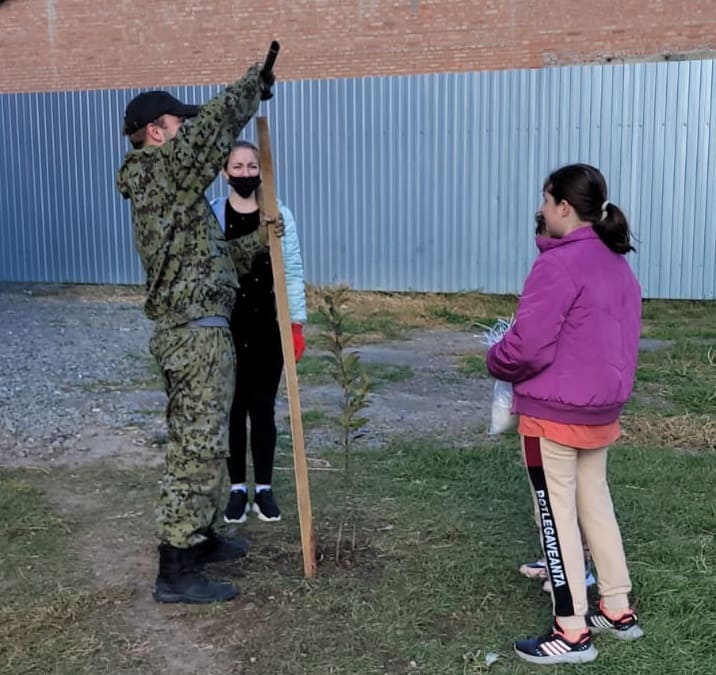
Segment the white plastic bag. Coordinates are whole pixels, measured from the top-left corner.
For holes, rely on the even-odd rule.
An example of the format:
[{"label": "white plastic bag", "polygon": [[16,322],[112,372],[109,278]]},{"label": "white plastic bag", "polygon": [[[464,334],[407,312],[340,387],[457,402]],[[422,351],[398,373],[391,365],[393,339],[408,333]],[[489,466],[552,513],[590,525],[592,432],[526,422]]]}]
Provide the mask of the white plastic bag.
[{"label": "white plastic bag", "polygon": [[494,382],[488,435],[497,435],[509,431],[517,426],[517,415],[511,413],[513,394],[512,384],[501,380],[495,380]]},{"label": "white plastic bag", "polygon": [[[511,383],[495,379],[494,381],[488,435],[496,435],[508,432],[517,426],[518,415],[511,413],[513,397],[513,388]],[[489,348],[500,341],[513,322],[513,317],[509,319],[500,319],[491,327],[484,327],[488,329],[481,334],[481,342]]]}]

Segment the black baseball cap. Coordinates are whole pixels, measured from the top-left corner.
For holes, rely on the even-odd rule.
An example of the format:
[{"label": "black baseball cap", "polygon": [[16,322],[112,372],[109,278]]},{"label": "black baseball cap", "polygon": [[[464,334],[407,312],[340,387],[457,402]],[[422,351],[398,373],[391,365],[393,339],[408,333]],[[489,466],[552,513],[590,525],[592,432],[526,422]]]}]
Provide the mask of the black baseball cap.
[{"label": "black baseball cap", "polygon": [[129,135],[165,114],[170,114],[179,117],[192,117],[197,115],[199,111],[199,106],[184,104],[166,91],[156,90],[141,93],[131,100],[126,108],[124,120],[124,133]]}]

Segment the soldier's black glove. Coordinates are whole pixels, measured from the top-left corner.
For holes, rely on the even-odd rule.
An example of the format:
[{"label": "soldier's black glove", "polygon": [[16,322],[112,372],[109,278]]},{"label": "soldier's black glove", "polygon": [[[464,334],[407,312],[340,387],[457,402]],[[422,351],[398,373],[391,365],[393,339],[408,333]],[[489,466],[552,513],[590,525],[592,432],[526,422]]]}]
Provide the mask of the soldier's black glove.
[{"label": "soldier's black glove", "polygon": [[275,82],[275,77],[272,72],[266,73],[261,72],[260,76],[259,83],[261,95],[260,97],[262,101],[270,100],[273,96],[271,89]]}]

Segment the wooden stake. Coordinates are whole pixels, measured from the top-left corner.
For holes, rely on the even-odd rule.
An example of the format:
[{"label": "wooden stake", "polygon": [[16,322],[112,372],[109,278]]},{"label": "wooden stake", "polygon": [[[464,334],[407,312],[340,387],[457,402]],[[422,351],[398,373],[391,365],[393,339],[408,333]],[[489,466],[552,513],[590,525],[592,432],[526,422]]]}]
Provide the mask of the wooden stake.
[{"label": "wooden stake", "polygon": [[[281,244],[272,227],[269,227],[269,243],[278,318],[280,331],[290,415],[290,419],[298,509],[303,557],[304,573],[306,577],[314,577],[316,573],[316,561],[315,544],[305,448],[295,359],[288,303],[284,264]],[[276,197],[268,121],[266,117],[257,117],[258,141],[262,180],[257,196],[261,212],[270,218],[278,218],[279,211]]]}]

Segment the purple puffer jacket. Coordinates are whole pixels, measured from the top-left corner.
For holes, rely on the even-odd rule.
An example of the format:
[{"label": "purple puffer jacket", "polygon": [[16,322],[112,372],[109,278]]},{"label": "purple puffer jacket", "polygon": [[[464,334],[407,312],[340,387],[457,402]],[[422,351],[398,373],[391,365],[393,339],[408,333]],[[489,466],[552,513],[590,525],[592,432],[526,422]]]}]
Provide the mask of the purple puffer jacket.
[{"label": "purple puffer jacket", "polygon": [[526,280],[513,325],[501,341],[490,349],[487,355],[487,368],[494,377],[514,384],[513,412],[568,424],[603,425],[617,420],[632,391],[637,362],[641,319],[641,294],[639,285],[624,256],[613,252],[603,243],[591,227],[581,227],[561,239],[536,237],[540,253]]}]

